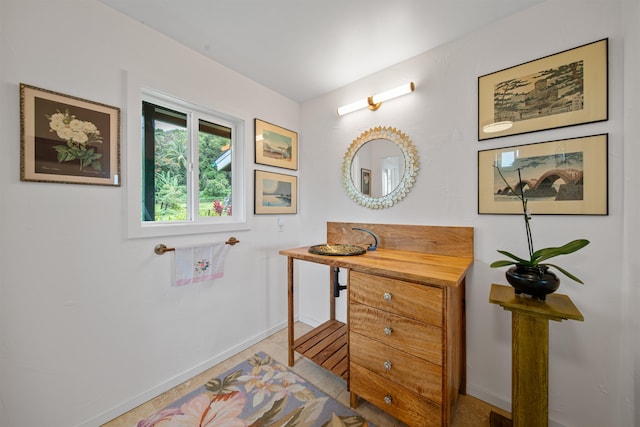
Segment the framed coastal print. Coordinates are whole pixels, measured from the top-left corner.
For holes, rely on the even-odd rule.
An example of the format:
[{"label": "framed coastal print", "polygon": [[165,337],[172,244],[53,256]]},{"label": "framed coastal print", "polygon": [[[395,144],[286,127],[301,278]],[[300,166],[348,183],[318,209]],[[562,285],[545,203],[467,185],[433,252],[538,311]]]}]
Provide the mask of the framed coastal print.
[{"label": "framed coastal print", "polygon": [[608,215],[608,171],[607,167],[608,133],[590,136],[480,151],[478,153],[478,214],[522,214],[522,202],[515,193],[524,194],[530,214]]},{"label": "framed coastal print", "polygon": [[259,170],[255,170],[254,175],[254,214],[293,214],[297,213],[297,176],[268,172]]},{"label": "framed coastal print", "polygon": [[296,132],[269,123],[256,118],[254,121],[255,135],[255,163],[260,164],[294,170],[298,169],[298,136]]},{"label": "framed coastal print", "polygon": [[120,186],[120,109],[115,107],[39,88],[21,83],[20,88],[21,158],[20,175],[21,181],[30,181]]},{"label": "framed coastal print", "polygon": [[549,129],[607,120],[608,116],[608,38],[483,76],[478,78],[478,140],[482,140]]}]

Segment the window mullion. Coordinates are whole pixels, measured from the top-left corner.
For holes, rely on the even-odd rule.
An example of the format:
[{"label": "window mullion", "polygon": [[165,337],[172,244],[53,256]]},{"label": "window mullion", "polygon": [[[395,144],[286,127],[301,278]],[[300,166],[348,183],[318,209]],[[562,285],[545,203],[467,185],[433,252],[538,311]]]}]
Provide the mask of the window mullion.
[{"label": "window mullion", "polygon": [[198,220],[199,216],[198,208],[199,204],[199,169],[198,164],[199,155],[198,148],[199,134],[198,117],[193,113],[188,113],[188,132],[189,144],[188,148],[189,164],[188,178],[189,182],[188,188],[189,210],[189,220],[195,222]]},{"label": "window mullion", "polygon": [[142,197],[143,208],[142,221],[155,221],[155,129],[154,125],[155,121],[155,108],[152,104],[143,102],[143,135],[144,139],[143,144],[144,149],[143,154],[143,166],[142,170],[143,176]]}]

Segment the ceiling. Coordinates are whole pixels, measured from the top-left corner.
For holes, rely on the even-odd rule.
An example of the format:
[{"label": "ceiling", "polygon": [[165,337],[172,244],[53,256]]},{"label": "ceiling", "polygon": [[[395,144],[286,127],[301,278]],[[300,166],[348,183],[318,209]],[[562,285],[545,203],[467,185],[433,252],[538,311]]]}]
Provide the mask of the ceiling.
[{"label": "ceiling", "polygon": [[103,3],[187,46],[239,73],[295,101],[303,102],[334,90],[366,76],[458,38],[507,16],[542,2],[542,0],[244,0],[98,0]]}]

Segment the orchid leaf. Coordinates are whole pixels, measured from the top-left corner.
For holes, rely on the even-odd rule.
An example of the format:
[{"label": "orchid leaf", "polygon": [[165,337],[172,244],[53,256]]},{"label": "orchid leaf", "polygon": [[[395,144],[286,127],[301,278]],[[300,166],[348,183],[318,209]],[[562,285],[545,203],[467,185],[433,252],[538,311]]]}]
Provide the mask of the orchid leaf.
[{"label": "orchid leaf", "polygon": [[561,272],[569,278],[581,284],[584,284],[583,281],[578,278],[564,269],[556,265],[552,264],[545,264],[547,265],[555,268]]},{"label": "orchid leaf", "polygon": [[509,252],[502,250],[498,250],[498,252],[514,260],[518,263],[529,265],[530,263],[530,261],[523,259]]},{"label": "orchid leaf", "polygon": [[532,261],[534,264],[538,264],[543,261],[550,258],[561,255],[569,254],[575,252],[580,249],[584,247],[590,243],[587,239],[578,239],[570,242],[560,247],[553,247],[545,248],[535,251],[532,256]]},{"label": "orchid leaf", "polygon": [[500,260],[492,263],[490,265],[491,268],[496,268],[508,266],[517,264],[517,262],[515,261],[504,260]]}]

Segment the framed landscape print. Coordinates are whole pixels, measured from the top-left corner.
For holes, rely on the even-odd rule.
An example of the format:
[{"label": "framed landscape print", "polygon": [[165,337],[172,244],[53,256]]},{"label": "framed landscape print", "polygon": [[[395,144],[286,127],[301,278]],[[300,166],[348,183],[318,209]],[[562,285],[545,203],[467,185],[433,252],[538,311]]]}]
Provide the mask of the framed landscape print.
[{"label": "framed landscape print", "polygon": [[478,78],[478,141],[505,136],[607,120],[608,116],[608,38],[493,73]]},{"label": "framed landscape print", "polygon": [[[522,191],[528,201],[527,205],[531,214],[555,214],[608,215],[608,181],[607,158],[608,134],[591,136],[479,151],[478,156],[478,214],[522,214],[522,201],[513,193]],[[505,184],[500,172],[509,185]]]},{"label": "framed landscape print", "polygon": [[21,181],[32,181],[120,186],[120,128],[120,108],[114,107],[20,83],[21,158],[20,175]]},{"label": "framed landscape print", "polygon": [[293,214],[297,213],[297,177],[295,176],[255,170],[254,175],[254,214]]},{"label": "framed landscape print", "polygon": [[255,163],[288,169],[297,170],[298,166],[298,137],[297,133],[266,122],[259,119],[255,119]]}]

